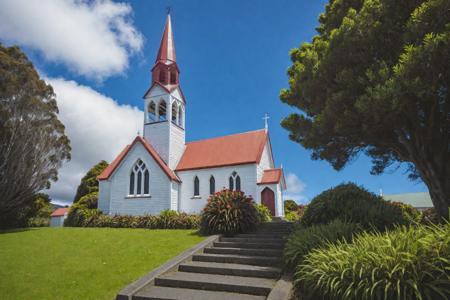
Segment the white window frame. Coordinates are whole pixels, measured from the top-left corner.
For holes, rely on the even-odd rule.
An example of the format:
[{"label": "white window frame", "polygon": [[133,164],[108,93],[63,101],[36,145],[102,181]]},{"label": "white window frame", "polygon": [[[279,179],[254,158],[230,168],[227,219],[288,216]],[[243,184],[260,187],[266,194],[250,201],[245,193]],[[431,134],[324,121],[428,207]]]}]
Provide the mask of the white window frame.
[{"label": "white window frame", "polygon": [[[129,173],[128,179],[127,190],[127,198],[149,197],[150,197],[150,171],[147,167],[147,166],[143,160],[139,158],[133,165]],[[141,193],[137,195],[138,178],[138,174],[140,170],[142,174],[141,183]],[[148,182],[148,193],[146,194],[144,193],[145,189],[145,171],[148,171],[149,175]],[[134,181],[133,194],[130,193],[130,184],[131,174],[134,174]],[[135,167],[139,165],[139,167],[136,171]],[[141,162],[143,164],[138,164]]]}]

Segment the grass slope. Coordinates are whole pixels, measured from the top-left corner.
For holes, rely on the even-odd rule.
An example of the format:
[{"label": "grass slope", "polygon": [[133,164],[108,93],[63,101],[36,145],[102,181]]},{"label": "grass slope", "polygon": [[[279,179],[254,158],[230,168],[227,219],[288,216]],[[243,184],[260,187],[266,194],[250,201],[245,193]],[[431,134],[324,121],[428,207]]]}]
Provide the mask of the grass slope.
[{"label": "grass slope", "polygon": [[196,234],[194,230],[155,230],[133,229],[89,228],[42,228],[22,231],[0,233],[0,294],[2,299],[113,299],[116,293],[125,286],[176,255],[205,239]]}]

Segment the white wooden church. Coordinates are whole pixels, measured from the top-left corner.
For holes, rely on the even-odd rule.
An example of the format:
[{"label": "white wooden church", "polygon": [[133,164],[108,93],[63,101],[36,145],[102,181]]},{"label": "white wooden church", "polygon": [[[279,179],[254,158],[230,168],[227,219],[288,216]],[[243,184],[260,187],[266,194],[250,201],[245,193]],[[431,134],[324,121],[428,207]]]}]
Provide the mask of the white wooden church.
[{"label": "white wooden church", "polygon": [[189,213],[200,213],[210,195],[223,189],[239,190],[252,197],[256,202],[265,204],[271,211],[274,216],[284,216],[282,192],[286,187],[282,168],[275,168],[268,130],[264,129],[186,143],[185,138],[185,121],[186,101],[179,83],[179,69],[177,65],[170,14],[168,14],[160,46],[152,72],[152,84],[144,96],[145,110],[143,137],[137,136],[99,176],[99,209],[106,214],[120,214],[135,215],[156,214],[167,209]]}]

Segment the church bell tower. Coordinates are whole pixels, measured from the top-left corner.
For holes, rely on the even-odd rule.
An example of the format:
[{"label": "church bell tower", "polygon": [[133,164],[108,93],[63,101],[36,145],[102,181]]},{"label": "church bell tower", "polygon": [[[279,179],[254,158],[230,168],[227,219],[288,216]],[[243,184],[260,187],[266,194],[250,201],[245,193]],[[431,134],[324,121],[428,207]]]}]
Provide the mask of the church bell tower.
[{"label": "church bell tower", "polygon": [[144,137],[154,148],[170,168],[174,170],[185,148],[185,100],[179,84],[179,76],[180,72],[176,62],[176,58],[170,13],[168,14],[158,53],[153,67],[151,70],[152,79],[150,87],[144,96],[145,106],[144,110],[145,114],[144,121]]}]

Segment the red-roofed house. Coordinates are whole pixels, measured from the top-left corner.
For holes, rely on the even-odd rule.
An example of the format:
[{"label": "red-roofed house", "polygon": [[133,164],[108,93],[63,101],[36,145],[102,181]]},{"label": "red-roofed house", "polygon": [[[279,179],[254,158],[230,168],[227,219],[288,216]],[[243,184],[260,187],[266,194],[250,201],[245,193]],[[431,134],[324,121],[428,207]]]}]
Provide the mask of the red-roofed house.
[{"label": "red-roofed house", "polygon": [[51,217],[50,226],[53,227],[62,227],[65,219],[66,219],[68,214],[69,208],[58,208],[49,216]]},{"label": "red-roofed house", "polygon": [[275,168],[269,136],[267,128],[259,130],[186,143],[185,138],[185,109],[186,101],[179,85],[179,69],[177,65],[170,15],[168,14],[159,50],[152,71],[152,82],[144,97],[145,106],[144,129],[144,136],[135,138],[104,171],[98,178],[100,182],[99,209],[108,214],[129,214],[133,215],[156,214],[163,210],[168,209],[190,213],[199,213],[205,205],[209,195],[224,188],[240,190],[253,197],[257,203],[262,203],[269,207],[274,216],[284,216],[282,195],[282,191],[286,188],[282,169]]}]

